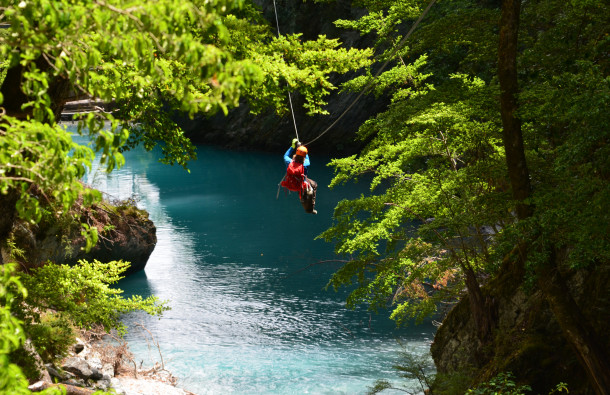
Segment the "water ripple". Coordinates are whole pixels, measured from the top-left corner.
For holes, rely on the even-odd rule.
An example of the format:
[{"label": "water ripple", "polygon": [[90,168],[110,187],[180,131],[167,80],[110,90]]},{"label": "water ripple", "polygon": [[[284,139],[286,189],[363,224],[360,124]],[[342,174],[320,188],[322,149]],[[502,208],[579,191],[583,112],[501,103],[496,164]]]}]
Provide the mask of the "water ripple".
[{"label": "water ripple", "polygon": [[[160,320],[137,312],[124,317],[124,322],[132,329],[127,338],[138,360],[150,365],[159,358],[158,351],[134,324],[141,323],[151,330],[159,344],[168,368],[181,377],[181,386],[200,394],[362,394],[379,378],[397,380],[399,375],[392,369],[402,348],[397,342],[398,337],[413,354],[426,355],[432,336],[432,327],[397,330],[384,316],[376,316],[360,309],[349,311],[344,308],[345,292],[322,291],[335,267],[311,264],[334,257],[333,247],[313,238],[330,225],[330,214],[337,201],[360,190],[331,191],[322,187],[330,182],[330,171],[317,164],[320,203],[318,217],[304,215],[294,195],[275,199],[278,177],[283,171],[280,159],[266,154],[228,152],[200,147],[200,161],[191,165],[191,173],[157,164],[151,154],[138,152],[126,153],[127,166],[108,177],[95,167],[88,177],[89,181],[116,198],[138,197],[140,206],[148,210],[157,228],[158,242],[144,272],[131,276],[119,284],[126,294],[154,295],[169,302],[172,308]],[[261,178],[256,186],[252,181],[252,169],[275,176]]]}]

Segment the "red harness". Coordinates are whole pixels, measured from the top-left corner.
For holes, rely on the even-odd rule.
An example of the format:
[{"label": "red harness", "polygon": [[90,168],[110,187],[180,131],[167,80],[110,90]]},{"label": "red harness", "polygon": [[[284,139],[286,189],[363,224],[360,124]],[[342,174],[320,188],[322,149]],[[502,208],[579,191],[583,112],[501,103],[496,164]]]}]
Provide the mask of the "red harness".
[{"label": "red harness", "polygon": [[286,175],[284,179],[281,183],[281,185],[291,191],[299,192],[299,198],[303,190],[307,188],[307,183],[305,180],[304,169],[303,164],[292,161],[289,165],[287,169]]}]

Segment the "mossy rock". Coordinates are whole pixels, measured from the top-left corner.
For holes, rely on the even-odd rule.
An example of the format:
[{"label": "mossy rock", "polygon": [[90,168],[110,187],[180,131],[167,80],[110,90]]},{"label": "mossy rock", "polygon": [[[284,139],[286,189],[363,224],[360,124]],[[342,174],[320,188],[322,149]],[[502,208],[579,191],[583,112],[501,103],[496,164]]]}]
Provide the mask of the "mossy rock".
[{"label": "mossy rock", "polygon": [[[96,259],[102,262],[121,260],[132,263],[125,276],[144,268],[156,244],[156,229],[147,212],[136,207],[134,202],[123,201],[117,206],[105,201],[88,207],[83,206],[81,202],[76,202],[69,213],[61,215],[53,213],[47,208],[40,223],[33,224],[22,221],[15,221],[9,239],[11,247],[3,247],[3,258],[17,261],[25,268],[37,267],[49,261],[59,264],[77,264],[80,259],[92,260]],[[82,233],[82,223],[97,229],[98,242],[89,252],[85,251],[86,241]]]},{"label": "mossy rock", "polygon": [[[484,294],[492,297],[496,304],[498,326],[491,341],[484,345],[477,337],[468,299],[462,299],[448,315],[437,332],[431,350],[437,368],[438,376],[433,386],[434,393],[446,394],[461,393],[467,388],[452,392],[465,383],[471,386],[487,381],[503,372],[512,372],[516,383],[529,385],[535,394],[547,394],[561,382],[567,383],[571,394],[593,394],[584,371],[571,347],[566,342],[550,308],[541,293],[517,285],[510,281],[510,276],[501,276],[483,287]],[[610,331],[610,323],[607,319],[610,314],[610,289],[607,285],[610,280],[610,265],[600,263],[596,267],[563,272],[568,284],[566,291],[571,293],[589,322],[593,324],[606,350],[610,350],[610,339],[602,336]]]}]

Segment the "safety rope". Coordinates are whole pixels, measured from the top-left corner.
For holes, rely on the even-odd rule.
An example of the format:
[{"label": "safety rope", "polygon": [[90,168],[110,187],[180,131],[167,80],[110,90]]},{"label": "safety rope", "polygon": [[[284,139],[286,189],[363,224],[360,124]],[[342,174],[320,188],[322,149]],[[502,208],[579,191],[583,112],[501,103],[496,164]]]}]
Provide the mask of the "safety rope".
[{"label": "safety rope", "polygon": [[[369,82],[356,98],[343,112],[336,120],[314,139],[304,144],[304,145],[308,145],[314,142],[326,133],[339,122],[342,118],[359,100],[370,88],[373,84],[375,80],[381,73],[392,59],[398,50],[402,48],[410,36],[428,12],[436,0],[431,0],[426,8],[408,32],[406,36],[404,37],[390,54],[385,62]],[[276,15],[276,21],[277,19],[277,13]]]},{"label": "safety rope", "polygon": [[[297,140],[300,141],[300,138],[299,138],[297,126],[292,103],[291,96],[290,92],[288,92],[288,95],[291,113],[293,121],[295,132]],[[274,9],[276,21],[276,26],[277,30],[278,38],[281,36],[279,26],[276,4],[275,0],[273,0]]]}]

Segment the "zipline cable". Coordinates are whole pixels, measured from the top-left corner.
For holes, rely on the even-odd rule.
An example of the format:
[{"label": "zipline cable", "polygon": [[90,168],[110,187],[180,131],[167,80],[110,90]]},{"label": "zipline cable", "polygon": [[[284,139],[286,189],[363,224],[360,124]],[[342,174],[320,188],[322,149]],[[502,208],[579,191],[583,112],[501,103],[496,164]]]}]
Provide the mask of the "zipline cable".
[{"label": "zipline cable", "polygon": [[[343,112],[336,120],[314,139],[304,144],[304,145],[308,145],[314,142],[326,133],[341,120],[344,115],[349,111],[370,88],[376,79],[390,62],[399,49],[401,49],[413,32],[426,15],[436,0],[431,0],[420,16],[400,42],[390,54],[387,59],[369,82],[356,98]],[[290,92],[288,94],[297,140],[299,140],[296,122],[294,114]],[[277,10],[275,0],[273,0],[274,10],[278,35],[278,39],[280,36],[279,23],[277,14]],[[281,181],[280,181],[276,198],[279,198],[279,193],[281,185]]]},{"label": "zipline cable", "polygon": [[[336,120],[314,139],[304,144],[308,145],[314,142],[326,133],[341,120],[344,115],[349,111],[370,88],[373,84],[375,80],[381,73],[392,59],[397,51],[401,49],[407,40],[428,12],[436,0],[431,0],[426,8],[408,32],[406,36],[404,37],[390,54],[385,62],[369,82],[356,98],[343,112]],[[276,22],[277,20],[277,12],[276,14]],[[274,1],[275,6],[275,0]]]},{"label": "zipline cable", "polygon": [[[291,96],[290,92],[288,92],[288,95],[291,113],[294,125],[295,132],[297,140],[301,141],[300,140],[298,133],[298,131],[292,103]],[[280,33],[278,17],[277,12],[276,4],[275,0],[273,0],[274,10],[275,15],[276,23],[278,38],[280,38]]]}]

